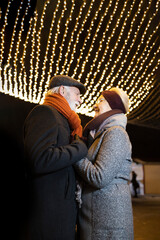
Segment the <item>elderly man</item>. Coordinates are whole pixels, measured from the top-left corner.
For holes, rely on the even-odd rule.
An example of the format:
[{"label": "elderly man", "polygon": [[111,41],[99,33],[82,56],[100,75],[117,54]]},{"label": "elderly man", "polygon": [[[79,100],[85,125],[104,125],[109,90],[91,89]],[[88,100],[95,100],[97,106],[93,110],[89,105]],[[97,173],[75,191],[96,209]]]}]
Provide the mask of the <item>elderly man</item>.
[{"label": "elderly man", "polygon": [[75,173],[72,165],[87,155],[87,148],[83,141],[78,138],[82,136],[82,128],[80,119],[75,112],[76,108],[81,104],[80,94],[85,93],[85,88],[83,84],[70,77],[62,75],[59,75],[52,78],[49,85],[49,90],[47,93],[43,104],[35,107],[27,117],[24,126],[24,143],[25,157],[27,165],[27,173],[29,181],[30,202],[28,222],[27,227],[27,231],[25,235],[28,240],[58,240],[75,239],[75,231],[77,211],[77,205],[75,200],[76,182]]}]

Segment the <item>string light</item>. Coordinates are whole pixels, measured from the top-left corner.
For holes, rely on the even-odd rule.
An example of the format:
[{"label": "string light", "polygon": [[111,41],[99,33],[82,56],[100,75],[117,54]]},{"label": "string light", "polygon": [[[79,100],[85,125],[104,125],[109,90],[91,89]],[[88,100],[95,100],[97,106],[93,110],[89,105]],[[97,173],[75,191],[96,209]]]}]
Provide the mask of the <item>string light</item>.
[{"label": "string light", "polygon": [[[91,55],[92,50],[93,52],[93,47],[95,43],[95,41],[98,36],[98,32],[100,32],[100,29],[104,20],[104,19],[106,16],[110,7],[112,6],[112,1],[110,1],[102,17],[101,18],[97,28],[94,36],[89,49],[87,56],[86,55],[85,60],[82,65],[82,69],[81,72],[78,77],[81,78],[83,73],[84,73],[86,64],[89,62],[89,58]],[[106,28],[104,33],[103,34],[102,40],[100,41],[99,48],[95,55],[95,58],[93,60],[93,64],[91,66],[89,73],[88,73],[85,81],[85,85],[87,86],[89,82],[89,78],[95,65],[95,63],[98,57],[98,53],[100,52],[102,48],[102,44],[105,40],[106,36],[106,32],[108,31],[109,27],[110,24],[108,24]],[[93,84],[91,80],[90,85],[91,86]],[[83,99],[85,98],[86,94],[85,95],[83,98]],[[116,10],[116,7],[115,8]],[[111,17],[112,19],[112,16]]]},{"label": "string light", "polygon": [[[14,92],[18,91],[17,92],[17,94],[19,98],[23,98],[23,85],[21,79],[19,78],[17,79],[17,71],[18,73],[17,68],[18,59],[19,61],[18,55],[20,55],[20,50],[21,48],[20,43],[21,45],[22,34],[24,30],[24,24],[25,16],[29,15],[28,14],[28,11],[31,6],[30,5],[30,0],[28,0],[28,2],[27,7],[26,7],[24,16],[23,16],[21,21],[20,30],[18,34],[18,37],[16,43],[16,51],[15,49],[16,53],[14,55],[13,65],[14,67]],[[19,88],[17,85],[16,87],[18,81]],[[20,7],[22,8],[21,4]],[[18,80],[19,79],[19,82]]]},{"label": "string light", "polygon": [[64,19],[64,14],[67,9],[66,6],[66,1],[64,1],[64,4],[63,9],[59,18],[56,28],[57,30],[55,36],[54,43],[52,47],[51,57],[50,59],[49,70],[47,78],[47,81],[48,83],[51,77],[52,71],[52,66],[54,62],[55,52],[56,46],[58,41],[58,37],[60,33],[60,24],[63,17]]},{"label": "string light", "polygon": [[[44,58],[42,71],[41,82],[42,84],[45,80],[46,68],[46,64],[48,60],[48,56],[49,50],[51,43],[50,43],[52,35],[52,31],[55,23],[56,15],[58,11],[60,3],[60,0],[59,0],[56,7],[54,12],[53,13],[52,21],[51,24],[49,34],[47,43],[45,56]],[[43,97],[41,101],[43,101],[44,95],[45,97],[45,93],[47,90],[47,86],[50,79],[49,77],[48,79],[48,83],[47,81],[45,87]]]},{"label": "string light", "polygon": [[[160,90],[157,91],[157,89],[160,89],[160,84],[159,82],[156,90],[156,88],[152,88],[149,94],[147,95],[145,103],[143,100],[141,103],[138,108],[136,108],[132,111],[130,115],[130,119],[134,119],[137,118],[142,120],[146,120],[154,118],[158,118],[160,115],[160,105],[159,98]],[[156,80],[153,80],[153,85],[155,85]]]},{"label": "string light", "polygon": [[68,32],[68,28],[69,24],[72,20],[72,16],[75,6],[75,4],[73,0],[72,2],[72,6],[69,17],[66,22],[65,25],[65,29],[62,41],[60,48],[59,46],[60,50],[59,57],[56,64],[56,70],[55,74],[56,76],[59,72],[59,68],[60,62],[62,58],[62,53],[63,47],[66,45],[64,45],[66,37],[67,37]]},{"label": "string light", "polygon": [[[77,70],[80,66],[80,61],[83,57],[83,53],[87,51],[86,46],[88,41],[90,41],[90,38],[91,34],[94,24],[94,23],[97,19],[98,18],[98,14],[101,10],[104,3],[104,0],[103,1],[102,0],[98,9],[95,13],[95,15],[91,22],[90,26],[87,32],[88,32],[86,37],[84,41],[82,49],[80,51],[80,55],[78,59],[77,58],[77,63],[72,76],[74,78],[76,74]],[[80,79],[82,75],[82,72],[84,72],[85,67],[84,67],[86,63],[87,61],[88,63],[88,59],[90,55],[90,53],[92,48],[90,47],[88,54],[86,57],[85,61],[83,63],[82,67],[82,71],[80,75],[79,76]],[[98,26],[94,35],[94,37],[92,41],[91,46],[92,46],[95,41],[95,38],[97,38],[99,29],[99,28]],[[102,16],[99,23],[99,25],[100,27],[103,21],[104,17],[104,16]],[[107,12],[108,8],[107,6],[105,13]],[[85,81],[85,85],[87,85],[87,81]]]},{"label": "string light", "polygon": [[90,14],[93,7],[93,5],[95,1],[96,0],[91,0],[91,2],[87,12],[84,19],[82,23],[82,25],[76,37],[75,43],[73,47],[73,50],[71,55],[70,62],[66,71],[66,74],[68,74],[72,63],[74,59],[74,56],[76,52],[76,47],[78,43],[79,45],[79,41],[80,35],[84,28],[86,22]]},{"label": "string light", "polygon": [[[160,23],[158,19],[160,11],[159,0],[154,1],[152,0],[147,1],[139,0],[128,1],[112,0],[108,1],[102,0],[98,3],[94,0],[86,1],[70,0],[57,0],[54,4],[51,0],[45,1],[41,14],[37,8],[29,22],[29,27],[25,38],[23,37],[26,18],[31,7],[30,0],[26,3],[26,8],[22,17],[21,15],[24,4],[22,0],[17,8],[17,14],[13,25],[13,29],[7,59],[5,55],[6,45],[5,41],[9,22],[9,18],[14,1],[10,0],[4,15],[0,8],[0,18],[3,22],[2,28],[0,34],[0,91],[27,101],[35,103],[42,103],[50,80],[53,75],[62,74],[69,75],[84,83],[87,89],[86,93],[82,97],[83,102],[77,113],[85,114],[89,116],[93,116],[92,108],[100,94],[103,90],[118,86],[126,91],[130,98],[130,112],[128,117],[132,119],[139,117],[142,119],[151,118],[151,112],[154,117],[157,117],[159,99],[154,97],[159,86],[157,83],[157,74],[160,63],[159,31]],[[145,105],[146,101],[153,102],[156,106],[150,104],[151,111],[147,112]],[[4,58],[6,62],[4,66]]]},{"label": "string light", "polygon": [[[117,27],[119,26],[120,20],[123,16],[123,14],[125,10],[127,3],[126,1],[125,3],[122,10],[120,17],[118,20],[116,25],[112,32],[111,36],[108,39],[107,44],[106,42],[106,47],[101,61],[99,63],[97,68],[98,70],[96,73],[95,71],[94,75],[93,79],[95,79],[96,75],[99,70],[102,63],[103,61],[104,63],[105,57],[109,49],[109,45]],[[92,92],[89,97],[85,102],[88,106],[89,108],[92,104],[93,106],[94,101],[90,101],[93,95],[95,95],[96,90],[99,85],[100,85],[102,81],[102,77],[101,77],[97,84],[94,87]],[[117,9],[118,3],[120,2],[116,1],[117,5],[115,5],[115,8],[113,13],[110,17],[111,21],[110,19],[109,23],[106,28],[106,32],[108,31],[109,27],[109,26],[111,23],[113,19],[113,17]],[[87,76],[89,77],[90,76],[93,69],[98,58],[98,53],[96,58],[94,58],[94,65],[93,67],[92,65],[92,70],[91,69]],[[103,33],[103,37],[100,43],[100,49],[102,48],[102,44],[105,38],[105,36]],[[93,85],[94,81],[94,80],[92,80],[90,86]],[[104,86],[102,85],[100,92],[102,91]],[[113,51],[112,49],[111,54],[112,56]],[[106,64],[109,65],[109,62]],[[112,59],[111,56],[110,59]],[[99,54],[99,49],[98,52]],[[87,103],[90,102],[89,104]]]},{"label": "string light", "polygon": [[[46,1],[44,5],[44,7],[41,17],[40,22],[40,26],[38,30],[37,39],[37,47],[36,56],[35,73],[34,79],[35,83],[34,86],[34,90],[33,94],[35,98],[36,97],[38,84],[39,68],[40,57],[41,47],[41,34],[42,30],[44,27],[44,19],[46,14],[46,10],[48,5],[50,2],[51,1]],[[42,89],[41,88],[41,83],[38,90],[38,95],[39,93]],[[38,97],[37,102],[39,102],[39,98]],[[35,21],[38,22],[38,21],[39,20]],[[35,34],[34,36],[36,36]]]},{"label": "string light", "polygon": [[83,3],[81,7],[80,8],[78,16],[76,17],[76,21],[75,26],[71,34],[71,36],[70,40],[68,44],[67,51],[65,55],[65,59],[64,64],[62,67],[62,70],[60,74],[64,74],[65,72],[65,68],[68,62],[68,58],[71,51],[71,46],[73,41],[74,43],[74,36],[76,35],[77,31],[82,15],[84,8],[85,10],[86,5],[86,1],[83,1]]},{"label": "string light", "polygon": [[0,33],[1,37],[1,41],[0,56],[0,61],[2,64],[4,53],[4,42],[5,44],[4,40],[5,36],[5,31],[6,27],[8,24],[8,15],[10,8],[11,4],[13,0],[9,1],[8,5],[4,19],[4,23],[2,29]]}]

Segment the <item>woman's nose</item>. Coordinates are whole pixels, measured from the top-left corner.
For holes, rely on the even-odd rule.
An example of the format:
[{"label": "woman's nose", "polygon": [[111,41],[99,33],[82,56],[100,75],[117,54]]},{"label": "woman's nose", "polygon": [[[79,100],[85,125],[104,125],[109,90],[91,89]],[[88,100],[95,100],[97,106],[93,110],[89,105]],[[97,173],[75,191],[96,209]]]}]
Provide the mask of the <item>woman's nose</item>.
[{"label": "woman's nose", "polygon": [[97,108],[97,104],[96,102],[93,106],[93,110],[95,110]]}]

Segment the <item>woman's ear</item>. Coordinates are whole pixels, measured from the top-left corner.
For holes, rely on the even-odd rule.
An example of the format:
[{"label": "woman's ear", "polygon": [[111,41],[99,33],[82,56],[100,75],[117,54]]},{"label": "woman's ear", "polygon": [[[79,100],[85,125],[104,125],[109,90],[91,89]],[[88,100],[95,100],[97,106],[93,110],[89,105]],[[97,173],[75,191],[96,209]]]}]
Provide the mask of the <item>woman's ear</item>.
[{"label": "woman's ear", "polygon": [[58,93],[62,96],[64,97],[65,91],[64,86],[62,84],[59,88],[59,92]]}]

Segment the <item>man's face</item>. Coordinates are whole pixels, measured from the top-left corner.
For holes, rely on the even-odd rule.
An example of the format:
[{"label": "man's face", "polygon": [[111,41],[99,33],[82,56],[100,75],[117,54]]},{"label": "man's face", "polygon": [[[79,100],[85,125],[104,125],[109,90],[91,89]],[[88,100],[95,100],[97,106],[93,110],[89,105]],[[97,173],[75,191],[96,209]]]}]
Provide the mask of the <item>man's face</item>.
[{"label": "man's face", "polygon": [[77,108],[82,102],[80,95],[80,90],[76,87],[67,87],[69,86],[65,87],[64,86],[65,92],[64,96],[66,100],[67,100],[69,104],[71,109],[74,111],[76,111]]}]

